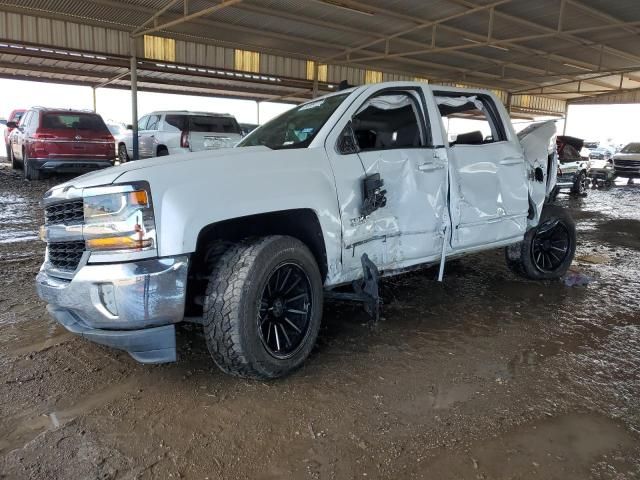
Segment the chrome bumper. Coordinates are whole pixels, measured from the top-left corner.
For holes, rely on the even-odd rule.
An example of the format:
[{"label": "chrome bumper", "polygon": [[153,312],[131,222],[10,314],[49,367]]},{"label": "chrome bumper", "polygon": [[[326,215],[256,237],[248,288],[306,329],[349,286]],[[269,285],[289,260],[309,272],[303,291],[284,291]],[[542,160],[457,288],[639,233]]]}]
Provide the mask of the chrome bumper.
[{"label": "chrome bumper", "polygon": [[176,360],[174,324],[183,320],[187,281],[188,256],[168,258],[143,260],[129,263],[107,264],[88,264],[79,269],[71,280],[51,276],[43,268],[36,277],[36,285],[39,296],[48,303],[48,310],[55,319],[69,330],[93,341],[126,351],[139,361],[146,363],[158,363]]}]

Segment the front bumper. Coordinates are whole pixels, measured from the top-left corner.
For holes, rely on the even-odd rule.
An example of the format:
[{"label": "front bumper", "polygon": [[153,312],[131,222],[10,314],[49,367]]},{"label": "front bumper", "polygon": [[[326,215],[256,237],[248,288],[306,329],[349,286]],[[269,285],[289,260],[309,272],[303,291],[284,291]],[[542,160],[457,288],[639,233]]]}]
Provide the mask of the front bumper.
[{"label": "front bumper", "polygon": [[568,173],[566,174],[558,175],[556,183],[556,187],[564,189],[569,188],[569,189],[573,188],[577,179],[577,173]]},{"label": "front bumper", "polygon": [[630,178],[636,178],[640,177],[640,166],[626,164],[622,162],[615,162],[614,167],[615,175],[618,176]]},{"label": "front bumper", "polygon": [[188,256],[181,256],[114,264],[88,264],[79,269],[71,280],[62,279],[48,274],[43,268],[36,277],[36,285],[39,296],[48,303],[48,311],[56,320],[71,332],[79,334],[92,341],[126,351],[137,360],[144,363],[162,363],[176,360],[175,331],[174,324],[183,320],[187,281]]}]

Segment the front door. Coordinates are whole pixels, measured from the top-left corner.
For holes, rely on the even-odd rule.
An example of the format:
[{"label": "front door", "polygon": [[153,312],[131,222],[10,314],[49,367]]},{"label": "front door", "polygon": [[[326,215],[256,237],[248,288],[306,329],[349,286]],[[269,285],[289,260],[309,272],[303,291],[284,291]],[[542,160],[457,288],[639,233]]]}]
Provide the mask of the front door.
[{"label": "front door", "polygon": [[[338,126],[342,128],[336,146],[327,146],[336,177],[342,224],[343,269],[352,280],[361,274],[360,256],[365,253],[381,269],[393,270],[437,259],[442,247],[444,225],[448,222],[446,207],[448,180],[446,155],[443,147],[434,147],[431,129],[426,121],[427,97],[428,93],[417,87],[371,88],[350,107]],[[385,190],[386,203],[371,212],[362,211],[365,203],[364,179],[379,175],[384,184],[379,190]],[[346,145],[354,148],[341,148]]]}]

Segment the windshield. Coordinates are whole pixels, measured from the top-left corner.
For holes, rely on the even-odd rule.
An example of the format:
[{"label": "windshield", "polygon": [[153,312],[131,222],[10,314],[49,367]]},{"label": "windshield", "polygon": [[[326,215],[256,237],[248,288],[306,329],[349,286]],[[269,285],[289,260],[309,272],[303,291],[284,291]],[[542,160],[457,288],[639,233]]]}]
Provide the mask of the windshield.
[{"label": "windshield", "polygon": [[621,153],[631,153],[636,154],[640,153],[640,143],[631,143],[627,145],[621,150]]},{"label": "windshield", "polygon": [[113,136],[114,135],[119,135],[124,131],[124,127],[120,125],[112,124],[108,124],[107,127]]},{"label": "windshield", "polygon": [[326,97],[301,105],[284,113],[273,120],[255,130],[251,134],[238,144],[238,147],[259,146],[265,146],[271,149],[284,149],[307,148],[315,136],[333,113],[350,93],[345,93]]}]

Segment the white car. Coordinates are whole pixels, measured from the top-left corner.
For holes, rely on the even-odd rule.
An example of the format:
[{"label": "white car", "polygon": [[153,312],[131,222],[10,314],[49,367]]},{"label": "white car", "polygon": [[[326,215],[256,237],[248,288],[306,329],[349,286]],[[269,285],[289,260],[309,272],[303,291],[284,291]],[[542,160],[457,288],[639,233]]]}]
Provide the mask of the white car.
[{"label": "white car", "polygon": [[[233,115],[204,112],[178,111],[157,111],[144,116],[138,121],[139,157],[144,158],[233,147],[242,139],[242,130]],[[132,133],[130,129],[117,145],[118,156],[122,164],[133,157]]]},{"label": "white car", "polygon": [[[362,86],[317,98],[290,110],[247,135],[236,148],[133,162],[74,179],[50,190],[44,197],[45,223],[41,233],[47,244],[45,259],[35,283],[52,316],[67,329],[96,342],[127,351],[140,362],[154,363],[176,360],[175,324],[184,321],[201,323],[214,361],[226,373],[253,378],[273,378],[286,375],[301,365],[312,350],[319,331],[325,296],[362,301],[375,318],[379,308],[378,279],[422,266],[439,265],[439,280],[444,276],[445,260],[484,250],[503,248],[507,265],[517,274],[532,279],[556,279],[567,273],[576,249],[575,223],[563,209],[548,203],[557,175],[554,121],[533,125],[516,135],[505,108],[491,91],[447,87],[415,82],[394,82]],[[455,142],[449,142],[444,120],[455,116],[481,119],[492,134],[485,137],[480,130],[457,134]],[[353,293],[335,287],[351,285]]]}]

